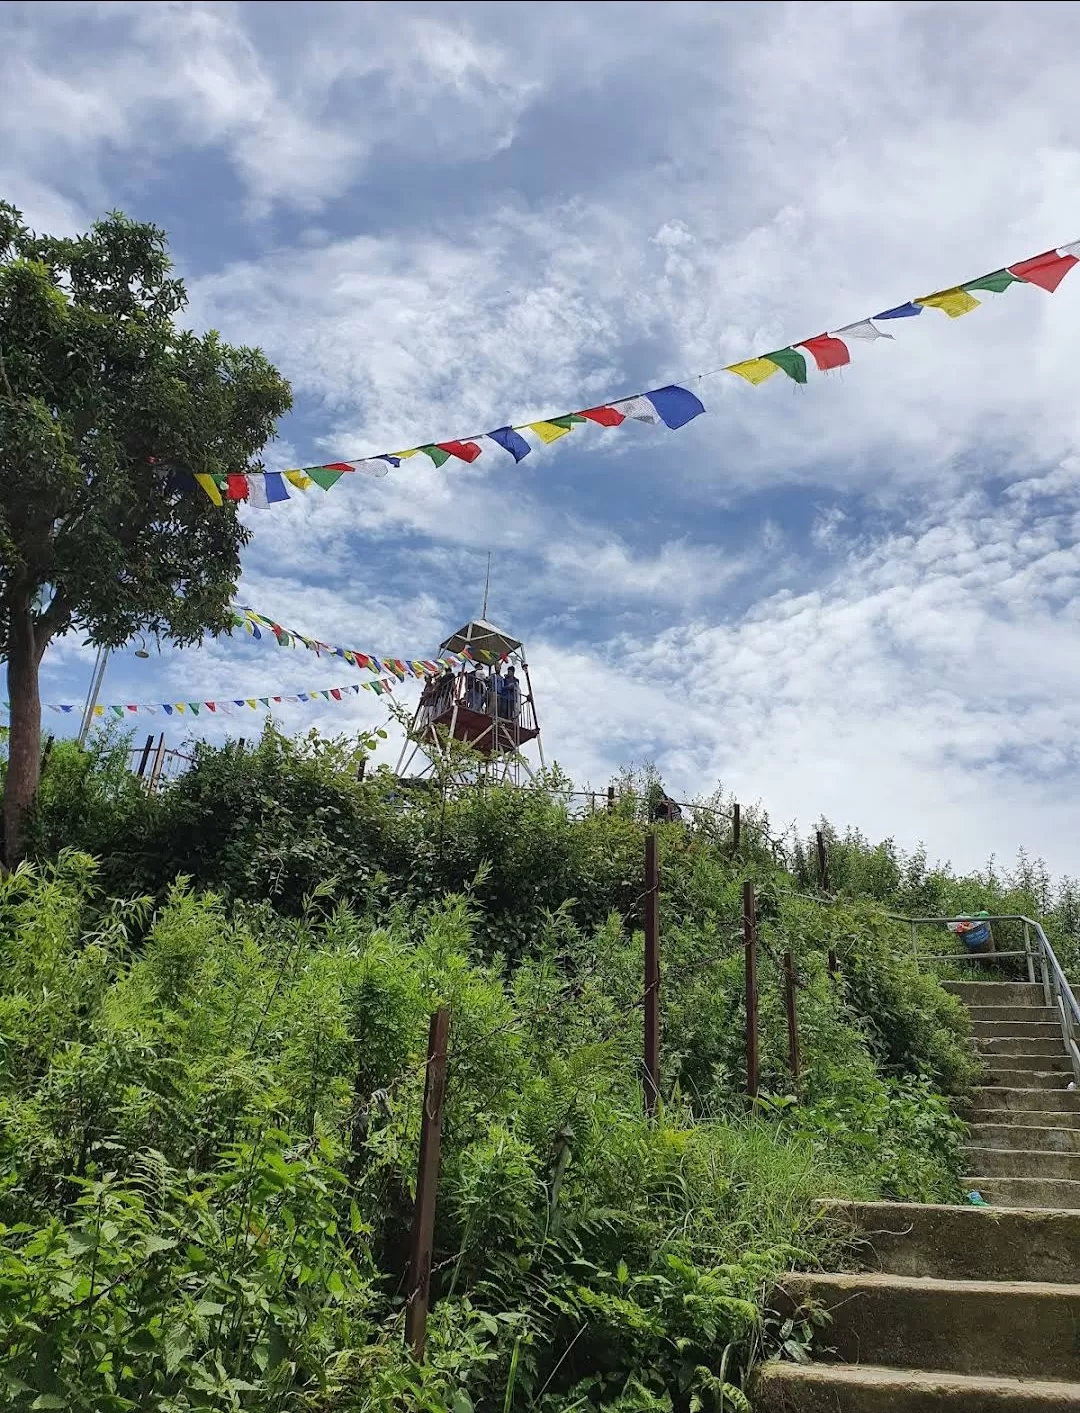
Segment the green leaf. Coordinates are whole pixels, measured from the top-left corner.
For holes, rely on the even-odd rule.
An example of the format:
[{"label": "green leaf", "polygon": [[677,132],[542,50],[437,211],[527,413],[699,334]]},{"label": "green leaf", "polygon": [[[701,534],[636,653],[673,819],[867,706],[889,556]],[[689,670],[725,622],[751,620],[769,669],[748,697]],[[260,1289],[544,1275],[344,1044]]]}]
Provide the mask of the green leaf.
[{"label": "green leaf", "polygon": [[31,1409],[68,1409],[70,1405],[69,1400],[54,1394],[41,1394],[30,1404]]}]

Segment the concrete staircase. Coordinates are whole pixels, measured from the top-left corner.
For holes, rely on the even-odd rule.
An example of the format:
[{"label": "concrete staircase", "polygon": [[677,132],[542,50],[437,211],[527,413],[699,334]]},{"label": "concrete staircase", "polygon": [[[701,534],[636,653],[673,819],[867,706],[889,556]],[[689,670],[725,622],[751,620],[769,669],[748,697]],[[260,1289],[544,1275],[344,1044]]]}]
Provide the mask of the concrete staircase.
[{"label": "concrete staircase", "polygon": [[822,1333],[823,1361],[808,1365],[773,1363],[761,1367],[754,1392],[755,1413],[1069,1413],[1080,1413],[1080,1093],[1066,1089],[1071,1075],[1055,1013],[1044,1005],[1040,985],[967,982],[946,984],[971,1010],[976,1048],[986,1063],[985,1081],[975,1095],[965,1187],[979,1190],[991,1207],[824,1202],[822,1211],[849,1235],[857,1272],[792,1274],[779,1298],[782,1308],[823,1308],[831,1319]]}]

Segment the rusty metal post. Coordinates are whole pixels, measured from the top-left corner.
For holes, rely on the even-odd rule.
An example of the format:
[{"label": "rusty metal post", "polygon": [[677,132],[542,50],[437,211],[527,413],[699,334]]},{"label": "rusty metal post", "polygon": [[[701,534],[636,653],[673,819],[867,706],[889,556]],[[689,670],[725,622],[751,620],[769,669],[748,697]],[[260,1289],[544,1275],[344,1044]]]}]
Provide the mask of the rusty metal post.
[{"label": "rusty metal post", "polygon": [[615,788],[612,784],[607,787],[607,808],[609,812],[613,812],[615,807]]},{"label": "rusty metal post", "polygon": [[143,779],[145,774],[146,769],[153,743],[153,734],[151,731],[148,735],[140,756],[139,763],[137,770],[137,778]]},{"label": "rusty metal post", "polygon": [[756,914],[753,884],[748,881],[743,884],[743,932],[745,956],[746,1025],[746,1076],[747,1094],[752,1101],[757,1096],[759,1079],[757,958]]},{"label": "rusty metal post", "polygon": [[741,808],[738,802],[733,804],[732,823],[732,827],[733,851],[737,854],[740,848],[741,826]]},{"label": "rusty metal post", "polygon": [[646,1114],[650,1116],[655,1114],[659,1093],[659,879],[656,834],[651,832],[645,837],[644,954],[644,1093]]},{"label": "rusty metal post", "polygon": [[155,790],[163,764],[165,752],[165,733],[161,732],[155,751],[149,775],[144,782],[144,788],[148,794]]},{"label": "rusty metal post", "polygon": [[828,867],[828,861],[826,843],[823,831],[819,829],[816,833],[816,839],[818,874],[818,880],[821,891],[827,893],[830,887]]},{"label": "rusty metal post", "polygon": [[792,953],[790,949],[784,953],[785,997],[787,1018],[789,1065],[794,1083],[798,1087],[801,1069],[797,1021],[796,978]]},{"label": "rusty metal post", "polygon": [[432,1015],[430,1022],[423,1111],[422,1116],[409,1272],[409,1287],[405,1329],[406,1340],[416,1361],[421,1364],[425,1353],[436,1201],[441,1151],[441,1140],[450,1013],[448,1008],[441,1008]]}]

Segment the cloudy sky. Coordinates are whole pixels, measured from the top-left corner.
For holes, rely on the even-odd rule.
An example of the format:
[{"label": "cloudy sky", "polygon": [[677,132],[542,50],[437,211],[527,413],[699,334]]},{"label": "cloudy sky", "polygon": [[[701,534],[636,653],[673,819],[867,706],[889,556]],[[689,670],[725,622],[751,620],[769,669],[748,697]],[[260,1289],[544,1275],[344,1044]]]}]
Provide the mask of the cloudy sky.
[{"label": "cloudy sky", "polygon": [[[262,347],[292,381],[296,406],[266,458],[271,468],[365,455],[570,410],[714,370],[1080,238],[1080,150],[1075,111],[1080,8],[1055,4],[309,4],[0,4],[0,189],[39,229],[75,230],[114,206],[167,227],[195,324]],[[1053,294],[1020,284],[955,322],[936,310],[889,326],[895,341],[854,345],[852,366],[798,387],[781,374],[756,389],[725,373],[693,384],[709,411],[684,429],[585,427],[516,466],[492,447],[472,466],[407,463],[380,482],[356,477],[264,512],[254,511],[240,599],[304,632],[382,655],[423,656],[480,607],[486,550],[495,554],[490,616],[526,640],[547,751],[583,785],[602,788],[618,766],[653,759],[679,798],[723,784],[783,821],[827,816],[970,865],[1026,847],[1073,873],[1080,778],[1080,400],[1076,397],[1080,272]],[[143,660],[113,658],[104,701],[228,698],[340,685],[352,669],[259,644],[223,642]],[[279,711],[286,729],[344,730],[381,719],[380,703],[364,693],[352,705]],[[44,700],[81,701],[91,655],[65,642],[46,659]]]}]

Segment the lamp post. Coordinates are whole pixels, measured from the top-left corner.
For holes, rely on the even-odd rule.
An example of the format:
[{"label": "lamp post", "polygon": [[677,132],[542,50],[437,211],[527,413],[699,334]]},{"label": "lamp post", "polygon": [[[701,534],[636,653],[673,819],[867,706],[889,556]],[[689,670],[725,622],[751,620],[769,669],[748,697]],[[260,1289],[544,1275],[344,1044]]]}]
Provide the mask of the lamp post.
[{"label": "lamp post", "polygon": [[110,651],[108,647],[99,647],[90,686],[85,704],[78,737],[78,746],[84,747],[94,715]]}]

